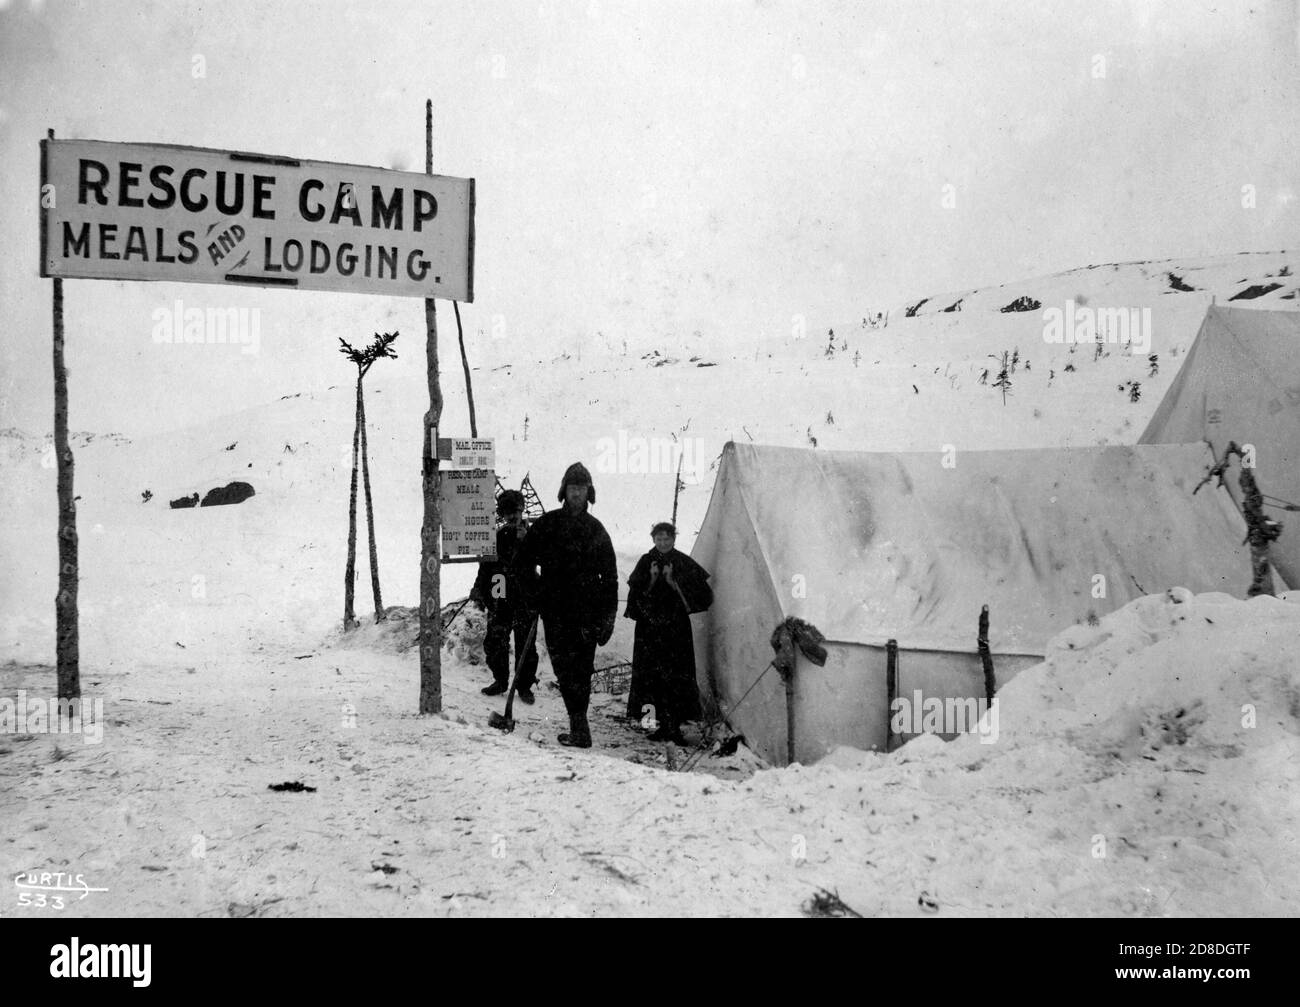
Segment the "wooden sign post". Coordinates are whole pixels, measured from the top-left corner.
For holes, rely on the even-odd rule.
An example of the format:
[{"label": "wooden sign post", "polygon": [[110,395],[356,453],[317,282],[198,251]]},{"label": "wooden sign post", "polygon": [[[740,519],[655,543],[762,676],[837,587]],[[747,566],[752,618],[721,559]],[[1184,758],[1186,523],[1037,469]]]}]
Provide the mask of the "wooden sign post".
[{"label": "wooden sign post", "polygon": [[[62,279],[57,277],[53,281],[52,324],[53,329],[54,423],[54,448],[56,459],[58,514],[58,592],[56,596],[56,669],[58,698],[64,700],[79,699],[81,695],[79,673],[78,563],[79,555],[74,491],[74,460],[68,441],[68,400],[67,373],[64,357],[64,313]],[[47,136],[53,140],[54,132],[50,129]],[[42,190],[42,201],[47,196]]]},{"label": "wooden sign post", "polygon": [[[427,376],[430,405],[424,419],[423,463],[422,468],[423,516],[421,535],[420,620],[419,636],[420,674],[419,714],[433,714],[441,712],[441,657],[442,635],[440,589],[440,480],[436,444],[443,403],[440,389],[435,298],[427,297],[425,303]],[[426,101],[426,174],[432,175],[432,99]]]}]

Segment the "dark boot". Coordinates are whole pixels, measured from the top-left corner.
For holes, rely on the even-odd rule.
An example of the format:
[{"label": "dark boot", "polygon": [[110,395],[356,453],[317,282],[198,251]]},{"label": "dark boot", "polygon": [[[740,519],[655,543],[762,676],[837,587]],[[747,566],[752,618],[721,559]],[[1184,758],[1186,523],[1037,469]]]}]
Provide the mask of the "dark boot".
[{"label": "dark boot", "polygon": [[511,672],[510,657],[510,627],[508,623],[503,623],[497,616],[489,616],[483,644],[485,660],[494,680],[497,691],[491,692],[487,689],[481,690],[488,695],[498,695],[506,690]]},{"label": "dark boot", "polygon": [[570,732],[559,734],[557,739],[560,745],[568,747],[585,748],[593,747],[586,714],[576,714],[570,713]]},{"label": "dark boot", "polygon": [[[591,660],[595,646],[589,647],[584,643],[577,647],[570,644],[564,648],[556,638],[555,646],[551,648],[552,660],[556,676],[570,721],[570,731],[559,735],[557,739],[561,745],[568,747],[590,748],[592,743],[587,717],[590,696]],[[552,642],[552,631],[548,625],[548,648]]]},{"label": "dark boot", "polygon": [[659,728],[646,736],[648,740],[658,742],[671,742],[680,746],[686,745],[687,743],[681,732],[680,726],[671,722],[661,722]]},{"label": "dark boot", "polygon": [[494,696],[503,694],[508,690],[508,686],[504,682],[495,681],[490,685],[481,690],[482,694],[489,696]]}]

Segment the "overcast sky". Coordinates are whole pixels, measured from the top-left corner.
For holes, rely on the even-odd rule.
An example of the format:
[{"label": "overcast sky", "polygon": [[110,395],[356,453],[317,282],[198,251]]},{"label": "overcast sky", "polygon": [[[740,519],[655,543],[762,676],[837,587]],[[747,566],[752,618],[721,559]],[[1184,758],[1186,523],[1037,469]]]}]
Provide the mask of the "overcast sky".
[{"label": "overcast sky", "polygon": [[[38,141],[51,126],[60,137],[184,144],[423,170],[423,99],[435,100],[435,171],[477,178],[476,303],[465,308],[472,357],[480,327],[537,356],[558,338],[592,333],[666,342],[692,330],[722,342],[786,333],[799,313],[813,326],[857,318],[911,297],[1004,282],[1101,262],[1295,247],[1300,230],[1300,19],[1295,2],[907,2],[471,3],[143,3],[0,0],[0,172],[10,197],[0,201],[0,324],[3,330],[0,424],[42,433],[51,428],[50,284],[37,276]],[[411,336],[401,366],[420,368],[421,301],[332,294],[75,280],[65,283],[74,429],[119,430],[137,436],[348,376],[334,342],[397,326]],[[179,298],[192,307],[248,305],[261,308],[261,352],[152,344],[152,311]],[[1256,206],[1242,207],[1242,186],[1255,186]]]}]

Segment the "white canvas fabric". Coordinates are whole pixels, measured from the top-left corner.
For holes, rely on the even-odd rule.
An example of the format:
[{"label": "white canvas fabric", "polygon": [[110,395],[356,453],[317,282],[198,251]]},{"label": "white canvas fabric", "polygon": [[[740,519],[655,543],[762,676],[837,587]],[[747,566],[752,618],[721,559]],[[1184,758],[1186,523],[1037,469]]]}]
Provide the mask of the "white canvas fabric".
[{"label": "white canvas fabric", "polygon": [[[1182,367],[1140,439],[1141,444],[1207,442],[1220,457],[1230,441],[1255,446],[1255,477],[1261,492],[1300,505],[1300,311],[1270,311],[1211,306]],[[1265,512],[1283,523],[1283,534],[1269,549],[1276,570],[1288,584],[1300,583],[1300,513],[1269,507]],[[1225,481],[1234,500],[1240,505],[1237,460]]]},{"label": "white canvas fabric", "polygon": [[[894,637],[902,648],[971,651],[981,605],[992,608],[991,643],[994,652],[1042,654],[1049,638],[1074,623],[1115,610],[1136,597],[1174,587],[1242,594],[1250,578],[1249,554],[1240,545],[1245,526],[1226,495],[1208,486],[1191,494],[1211,462],[1204,445],[1145,446],[958,452],[946,468],[942,453],[856,453],[731,444],[725,449],[714,497],[694,553],[720,584],[735,574],[735,565],[755,566],[780,611],[771,611],[772,625],[788,614],[809,620],[831,640],[875,644]],[[719,549],[726,525],[752,528],[753,549]]]}]

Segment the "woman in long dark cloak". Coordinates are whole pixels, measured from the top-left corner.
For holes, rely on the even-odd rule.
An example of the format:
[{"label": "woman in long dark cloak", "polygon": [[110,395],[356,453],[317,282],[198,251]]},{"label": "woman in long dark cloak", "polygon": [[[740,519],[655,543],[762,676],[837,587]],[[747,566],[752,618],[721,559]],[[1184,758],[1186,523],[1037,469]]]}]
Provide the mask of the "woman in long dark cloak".
[{"label": "woman in long dark cloak", "polygon": [[670,740],[682,744],[681,723],[701,716],[690,614],[707,610],[713,601],[708,572],[690,558],[674,548],[676,531],[672,523],[662,522],[651,529],[655,547],[641,557],[629,579],[629,594],[625,616],[636,621],[633,656],[633,670],[627,713],[630,719],[659,722],[649,737],[653,740]]}]

